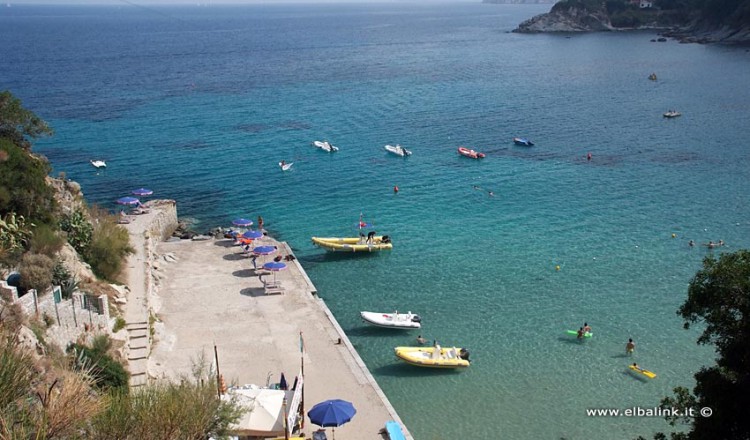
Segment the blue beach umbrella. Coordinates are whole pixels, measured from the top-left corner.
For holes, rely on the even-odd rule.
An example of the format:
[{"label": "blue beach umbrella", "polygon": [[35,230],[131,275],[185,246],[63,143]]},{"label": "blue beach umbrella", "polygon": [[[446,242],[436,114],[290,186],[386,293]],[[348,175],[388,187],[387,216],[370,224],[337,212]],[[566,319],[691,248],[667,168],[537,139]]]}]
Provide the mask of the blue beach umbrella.
[{"label": "blue beach umbrella", "polygon": [[[312,423],[322,427],[335,427],[340,426],[350,421],[356,413],[356,410],[351,402],[346,401],[339,399],[332,399],[317,404],[311,408],[307,415]],[[335,428],[333,436],[335,440]]]},{"label": "blue beach umbrella", "polygon": [[253,221],[245,218],[237,218],[232,221],[232,224],[236,226],[243,227],[251,226],[253,223]]},{"label": "blue beach umbrella", "polygon": [[131,191],[131,194],[138,196],[148,196],[153,194],[153,191],[149,189],[143,188],[138,188],[138,189]]},{"label": "blue beach umbrella", "polygon": [[242,234],[242,237],[249,239],[257,239],[263,237],[263,233],[259,231],[248,230]]},{"label": "blue beach umbrella", "polygon": [[272,271],[274,275],[273,276],[274,284],[276,280],[276,272],[287,269],[287,264],[280,262],[268,262],[264,264],[263,263],[263,268],[267,270]]},{"label": "blue beach umbrella", "polygon": [[141,201],[137,198],[133,197],[123,197],[121,198],[116,200],[116,203],[122,205],[133,205],[141,203],[139,202]]},{"label": "blue beach umbrella", "polygon": [[253,253],[257,254],[258,255],[268,255],[275,252],[277,250],[276,246],[264,245],[266,246],[258,246],[253,249]]},{"label": "blue beach umbrella", "polygon": [[277,251],[277,250],[276,246],[264,245],[266,246],[258,246],[253,249],[253,253],[256,255],[263,255],[261,256],[269,255]]}]

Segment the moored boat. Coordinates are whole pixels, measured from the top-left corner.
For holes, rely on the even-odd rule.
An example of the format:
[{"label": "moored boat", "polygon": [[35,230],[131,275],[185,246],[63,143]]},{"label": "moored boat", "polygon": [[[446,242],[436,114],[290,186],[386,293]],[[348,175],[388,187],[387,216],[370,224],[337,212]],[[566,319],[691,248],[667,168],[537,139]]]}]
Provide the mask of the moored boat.
[{"label": "moored boat", "polygon": [[675,110],[669,110],[663,114],[663,117],[668,118],[675,118],[681,116],[681,113]]},{"label": "moored boat", "polygon": [[329,152],[334,152],[339,151],[339,148],[331,144],[327,141],[313,141],[312,145],[324,151]]},{"label": "moored boat", "polygon": [[463,147],[458,147],[458,153],[463,156],[475,159],[485,158],[485,154],[474,150]]},{"label": "moored boat", "polygon": [[402,329],[417,329],[421,328],[421,318],[419,315],[411,313],[410,311],[406,313],[398,313],[397,311],[393,313],[385,313],[362,311],[360,314],[363,320],[376,326],[389,328]]},{"label": "moored boat", "polygon": [[525,146],[533,146],[534,144],[533,142],[526,138],[519,137],[515,137],[514,136],[513,141],[516,145]]},{"label": "moored boat", "polygon": [[413,153],[410,151],[398,144],[394,146],[392,145],[385,145],[385,150],[393,154],[404,157],[411,155]]},{"label": "moored boat", "polygon": [[325,238],[317,237],[312,237],[312,242],[316,245],[321,247],[329,251],[356,252],[371,252],[392,249],[392,244],[389,236],[385,235],[383,236],[374,236],[370,242],[356,237],[344,237],[346,238],[334,237]]},{"label": "moored boat", "polygon": [[90,160],[90,162],[94,167],[99,168],[106,168],[106,162],[103,160]]},{"label": "moored boat", "polygon": [[470,366],[469,353],[467,349],[457,347],[443,348],[436,344],[434,347],[395,347],[395,353],[398,358],[414,366],[433,368],[465,368]]}]

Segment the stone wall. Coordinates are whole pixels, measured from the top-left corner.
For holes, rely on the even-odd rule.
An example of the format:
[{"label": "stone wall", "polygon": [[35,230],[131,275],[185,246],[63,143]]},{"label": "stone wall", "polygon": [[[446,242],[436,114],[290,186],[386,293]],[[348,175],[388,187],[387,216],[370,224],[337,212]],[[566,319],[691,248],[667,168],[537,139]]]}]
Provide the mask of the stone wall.
[{"label": "stone wall", "polygon": [[157,212],[148,229],[150,236],[155,239],[163,241],[169,238],[176,229],[178,225],[176,202],[173,200],[155,200],[147,202],[146,206]]}]

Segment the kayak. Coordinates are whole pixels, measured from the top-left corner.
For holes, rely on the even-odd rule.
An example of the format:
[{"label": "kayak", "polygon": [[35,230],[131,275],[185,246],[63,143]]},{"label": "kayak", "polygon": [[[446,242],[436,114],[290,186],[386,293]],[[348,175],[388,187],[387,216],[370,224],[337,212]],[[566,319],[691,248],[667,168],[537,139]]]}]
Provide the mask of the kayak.
[{"label": "kayak", "polygon": [[652,372],[630,364],[629,368],[633,371],[637,373],[639,373],[649,378],[650,379],[656,378],[656,374]]},{"label": "kayak", "polygon": [[[578,335],[578,331],[574,330],[567,330],[566,333],[569,334],[576,336]],[[583,337],[590,338],[594,335],[590,332],[586,332]]]}]

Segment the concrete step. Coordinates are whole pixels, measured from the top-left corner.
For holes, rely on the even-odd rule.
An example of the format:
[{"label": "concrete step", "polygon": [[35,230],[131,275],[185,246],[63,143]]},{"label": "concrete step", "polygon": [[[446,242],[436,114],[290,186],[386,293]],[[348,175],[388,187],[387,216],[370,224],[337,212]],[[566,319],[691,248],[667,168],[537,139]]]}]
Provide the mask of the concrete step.
[{"label": "concrete step", "polygon": [[128,355],[128,360],[130,361],[142,359],[147,359],[148,357],[149,352],[148,347],[141,347],[137,348],[131,348]]},{"label": "concrete step", "polygon": [[129,329],[128,332],[128,336],[132,341],[132,339],[143,338],[148,338],[149,336],[149,331],[146,327],[142,329],[138,328],[139,329]]},{"label": "concrete step", "polygon": [[133,329],[148,328],[149,326],[148,322],[144,321],[139,321],[135,322],[130,322],[126,323],[126,329],[130,330]]},{"label": "concrete step", "polygon": [[143,373],[138,374],[134,374],[130,376],[129,384],[131,388],[146,386],[148,382],[148,378],[144,371]]}]

